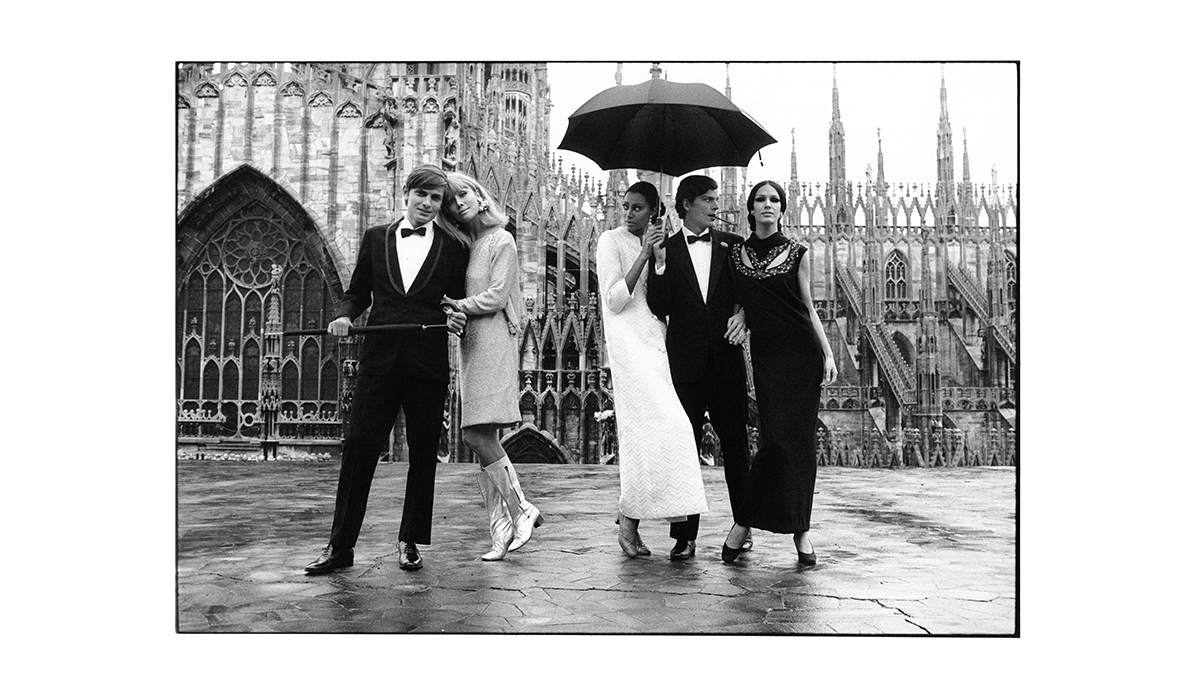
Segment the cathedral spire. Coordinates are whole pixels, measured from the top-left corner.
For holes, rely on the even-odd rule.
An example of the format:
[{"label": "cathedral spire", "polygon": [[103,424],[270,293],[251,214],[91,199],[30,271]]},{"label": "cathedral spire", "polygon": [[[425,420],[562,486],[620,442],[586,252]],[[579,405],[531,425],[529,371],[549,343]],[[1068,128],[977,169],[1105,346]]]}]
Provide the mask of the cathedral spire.
[{"label": "cathedral spire", "polygon": [[877,181],[881,194],[886,181],[884,171],[884,158],[882,148],[881,129],[877,127],[877,140],[878,144],[877,165]]},{"label": "cathedral spire", "polygon": [[940,116],[942,120],[948,120],[947,92],[946,88],[945,79],[944,63],[941,68],[940,100],[940,108],[941,106]]},{"label": "cathedral spire", "polygon": [[969,159],[967,145],[967,131],[965,127],[963,127],[963,140],[964,144],[963,151],[963,183],[970,183]]},{"label": "cathedral spire", "polygon": [[947,96],[943,63],[940,92],[941,111],[937,133],[937,194],[945,206],[949,208],[954,197],[954,173],[952,131],[948,113]]},{"label": "cathedral spire", "polygon": [[622,85],[623,77],[622,69],[623,65],[620,61],[617,64],[617,70],[615,76],[615,85]]},{"label": "cathedral spire", "polygon": [[657,79],[661,78],[662,70],[658,62],[653,62],[650,70],[650,74],[652,79]]},{"label": "cathedral spire", "polygon": [[[740,220],[740,211],[738,193],[738,168],[729,166],[721,168],[720,195],[719,199],[722,218],[732,221]],[[725,95],[727,99],[731,99],[732,93],[730,78],[729,62],[725,64],[726,76]]]},{"label": "cathedral spire", "polygon": [[790,163],[791,169],[790,174],[790,178],[793,183],[798,183],[798,174],[797,159],[795,137],[795,126],[791,130],[791,150]]},{"label": "cathedral spire", "polygon": [[[832,100],[833,120],[840,123],[840,117],[839,96],[836,75],[836,63],[833,64],[832,87]],[[944,82],[943,84],[943,94],[944,92]]]},{"label": "cathedral spire", "polygon": [[845,160],[845,135],[840,116],[839,97],[836,76],[836,63],[833,68],[832,103],[832,115],[829,133],[829,175],[830,185],[836,188],[846,181]]}]

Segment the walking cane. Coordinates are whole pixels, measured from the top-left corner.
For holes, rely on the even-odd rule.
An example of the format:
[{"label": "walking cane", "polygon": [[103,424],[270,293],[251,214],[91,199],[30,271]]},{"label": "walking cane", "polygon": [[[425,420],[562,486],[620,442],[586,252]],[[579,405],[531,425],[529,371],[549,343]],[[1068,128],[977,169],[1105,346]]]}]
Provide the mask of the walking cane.
[{"label": "walking cane", "polygon": [[[351,326],[348,331],[348,335],[355,335],[379,333],[435,329],[448,329],[448,324],[428,324],[402,323],[359,327]],[[307,329],[283,331],[281,335],[286,336],[323,336],[328,334],[328,330],[324,328],[312,328]]]}]

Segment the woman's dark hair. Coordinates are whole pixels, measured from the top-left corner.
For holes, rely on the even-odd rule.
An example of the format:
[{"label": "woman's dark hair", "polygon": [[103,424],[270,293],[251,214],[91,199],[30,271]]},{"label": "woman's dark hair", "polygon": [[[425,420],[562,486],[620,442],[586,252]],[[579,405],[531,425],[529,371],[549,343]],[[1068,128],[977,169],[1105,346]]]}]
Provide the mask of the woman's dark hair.
[{"label": "woman's dark hair", "polygon": [[665,206],[660,201],[657,189],[653,184],[645,181],[638,181],[627,188],[626,193],[633,193],[642,195],[645,199],[650,209],[655,212],[654,218],[661,217],[665,212]]},{"label": "woman's dark hair", "polygon": [[693,175],[685,178],[680,182],[676,193],[675,208],[679,217],[684,217],[686,212],[683,202],[691,202],[697,197],[718,188],[717,182],[708,176],[700,175]]},{"label": "woman's dark hair", "polygon": [[[782,215],[787,209],[787,203],[786,190],[780,185],[774,181],[769,180],[765,180],[758,183],[750,190],[746,204],[748,212],[753,211],[753,204],[757,191],[764,186],[769,185],[773,187],[779,195],[781,202],[779,219],[777,222],[777,230],[782,232]],[[752,234],[756,227],[756,221],[753,214],[749,213],[747,218],[749,222]]]}]

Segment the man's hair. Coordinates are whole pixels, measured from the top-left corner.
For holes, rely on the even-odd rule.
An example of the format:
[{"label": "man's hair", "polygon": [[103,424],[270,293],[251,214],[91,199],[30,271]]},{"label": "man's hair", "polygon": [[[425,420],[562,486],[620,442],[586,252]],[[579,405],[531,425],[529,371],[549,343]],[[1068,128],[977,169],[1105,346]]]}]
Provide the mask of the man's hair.
[{"label": "man's hair", "polygon": [[405,193],[415,188],[428,190],[439,189],[445,190],[448,186],[447,175],[442,169],[436,166],[426,164],[418,166],[411,171],[407,178],[403,189]]},{"label": "man's hair", "polygon": [[708,176],[700,175],[693,175],[683,179],[679,184],[676,193],[674,206],[678,215],[683,218],[686,213],[684,202],[691,202],[696,198],[718,187],[717,182]]}]

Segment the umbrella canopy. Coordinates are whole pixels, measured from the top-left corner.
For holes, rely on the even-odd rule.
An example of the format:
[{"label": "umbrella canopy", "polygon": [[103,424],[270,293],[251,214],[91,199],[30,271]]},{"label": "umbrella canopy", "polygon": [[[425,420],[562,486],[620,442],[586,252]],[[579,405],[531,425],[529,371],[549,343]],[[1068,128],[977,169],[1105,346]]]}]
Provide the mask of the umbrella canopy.
[{"label": "umbrella canopy", "polygon": [[573,151],[591,158],[601,169],[638,168],[677,176],[703,168],[717,166],[746,166],[757,151],[777,140],[715,88],[699,83],[679,83],[653,78],[637,85],[612,87],[594,96],[569,117],[568,127],[559,148]]}]

